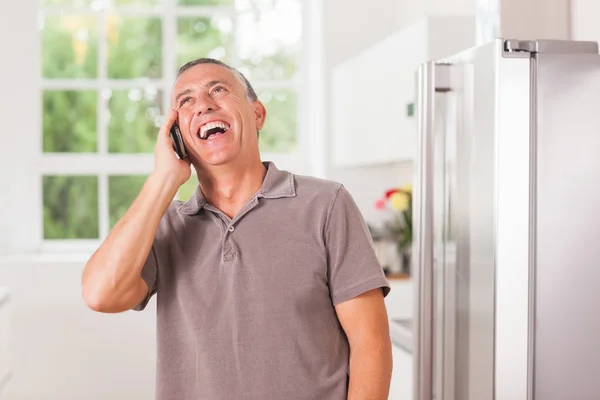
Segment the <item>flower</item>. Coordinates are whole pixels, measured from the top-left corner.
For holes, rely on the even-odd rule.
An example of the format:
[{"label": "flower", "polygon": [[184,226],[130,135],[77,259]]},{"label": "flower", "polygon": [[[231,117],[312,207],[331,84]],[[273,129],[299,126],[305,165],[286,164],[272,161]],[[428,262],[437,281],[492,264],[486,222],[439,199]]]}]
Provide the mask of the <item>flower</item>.
[{"label": "flower", "polygon": [[402,191],[398,191],[394,193],[389,197],[390,206],[393,210],[398,211],[403,211],[407,210],[409,205],[410,195]]},{"label": "flower", "polygon": [[391,218],[384,223],[383,231],[383,235],[397,243],[398,251],[402,253],[408,251],[412,243],[412,185],[407,185],[402,187],[392,188],[384,192],[384,196],[375,202],[375,208],[382,212],[386,211],[391,214]]},{"label": "flower", "polygon": [[387,190],[385,193],[385,199],[389,199],[392,195],[399,192],[399,190],[398,188],[394,188],[394,189]]},{"label": "flower", "polygon": [[384,210],[386,206],[386,202],[385,199],[377,199],[375,203],[375,208],[378,210]]}]

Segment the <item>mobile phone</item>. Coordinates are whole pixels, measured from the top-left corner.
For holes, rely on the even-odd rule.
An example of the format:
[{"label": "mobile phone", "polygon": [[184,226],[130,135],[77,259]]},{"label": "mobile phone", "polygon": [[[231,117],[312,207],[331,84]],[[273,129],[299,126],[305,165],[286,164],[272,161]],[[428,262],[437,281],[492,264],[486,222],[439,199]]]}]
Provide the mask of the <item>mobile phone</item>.
[{"label": "mobile phone", "polygon": [[181,132],[176,121],[175,121],[170,129],[170,136],[173,146],[174,150],[176,154],[179,159],[187,159],[188,155],[184,145],[184,142],[182,137]]}]

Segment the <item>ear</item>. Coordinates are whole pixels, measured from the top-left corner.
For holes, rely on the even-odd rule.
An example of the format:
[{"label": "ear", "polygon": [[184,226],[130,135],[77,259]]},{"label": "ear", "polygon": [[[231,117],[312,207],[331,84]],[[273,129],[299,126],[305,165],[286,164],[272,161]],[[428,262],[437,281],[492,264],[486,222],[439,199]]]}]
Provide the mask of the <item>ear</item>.
[{"label": "ear", "polygon": [[261,130],[263,127],[265,123],[266,117],[266,109],[262,103],[258,100],[253,103],[255,119],[256,127],[257,130]]}]

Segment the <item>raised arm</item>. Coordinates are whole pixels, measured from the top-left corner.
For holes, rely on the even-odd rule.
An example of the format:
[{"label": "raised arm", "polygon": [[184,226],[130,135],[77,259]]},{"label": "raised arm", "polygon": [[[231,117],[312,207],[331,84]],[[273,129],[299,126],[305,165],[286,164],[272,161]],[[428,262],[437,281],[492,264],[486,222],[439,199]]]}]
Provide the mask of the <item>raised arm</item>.
[{"label": "raised arm", "polygon": [[160,130],[155,148],[155,167],[137,197],[123,217],[118,222],[101,245],[88,261],[82,275],[82,296],[87,306],[95,311],[109,313],[123,312],[130,309],[140,302],[147,295],[149,288],[141,276],[142,269],[149,254],[161,219],[174,197],[178,189],[190,176],[191,170],[188,162],[179,160],[174,154],[169,134],[169,128],[177,117],[176,112],[171,111]]}]

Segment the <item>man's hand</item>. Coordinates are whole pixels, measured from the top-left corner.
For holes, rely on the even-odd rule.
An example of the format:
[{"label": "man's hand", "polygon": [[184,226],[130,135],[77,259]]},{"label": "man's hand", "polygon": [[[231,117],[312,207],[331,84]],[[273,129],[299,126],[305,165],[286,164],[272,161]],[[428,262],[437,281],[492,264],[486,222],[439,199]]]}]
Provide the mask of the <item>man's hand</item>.
[{"label": "man's hand", "polygon": [[169,134],[170,127],[177,118],[177,113],[171,110],[160,130],[155,147],[155,168],[146,181],[137,197],[124,215],[110,231],[108,236],[86,264],[82,277],[82,294],[85,302],[92,310],[109,313],[123,312],[130,309],[141,301],[148,293],[150,289],[140,275],[148,257],[162,218],[175,196],[180,186],[188,180],[191,174],[190,164],[183,160],[179,160],[174,152]]},{"label": "man's hand", "polygon": [[179,160],[174,151],[172,142],[170,136],[170,129],[174,122],[177,121],[178,115],[176,110],[169,110],[164,122],[160,129],[154,151],[155,161],[154,175],[173,177],[175,185],[180,186],[190,178],[191,174],[190,162],[187,160]]},{"label": "man's hand", "polygon": [[350,380],[348,394],[348,400],[388,400],[392,371],[392,352],[388,318],[383,295],[381,289],[375,289],[335,306],[338,318],[348,338],[350,346]]}]

